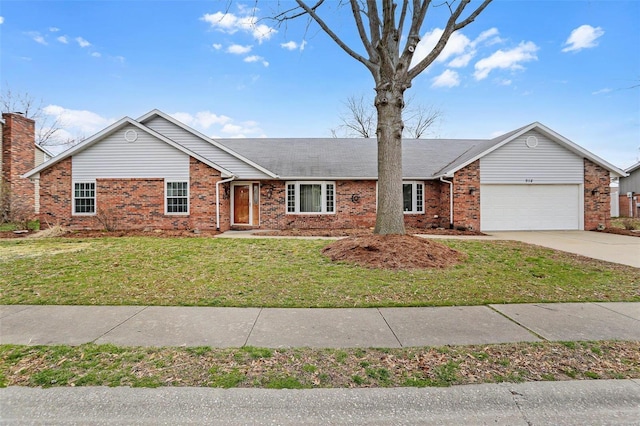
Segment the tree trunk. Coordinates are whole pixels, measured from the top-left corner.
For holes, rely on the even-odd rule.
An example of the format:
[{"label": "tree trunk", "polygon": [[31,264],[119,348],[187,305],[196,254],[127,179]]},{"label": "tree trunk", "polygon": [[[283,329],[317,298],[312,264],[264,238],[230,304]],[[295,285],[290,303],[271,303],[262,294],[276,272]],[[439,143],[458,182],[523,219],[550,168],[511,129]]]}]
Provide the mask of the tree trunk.
[{"label": "tree trunk", "polygon": [[393,88],[392,90],[378,90],[375,103],[378,116],[377,136],[378,148],[378,202],[376,219],[375,234],[405,234],[403,206],[402,165],[402,133],[403,129],[402,110],[404,104],[402,91]]}]

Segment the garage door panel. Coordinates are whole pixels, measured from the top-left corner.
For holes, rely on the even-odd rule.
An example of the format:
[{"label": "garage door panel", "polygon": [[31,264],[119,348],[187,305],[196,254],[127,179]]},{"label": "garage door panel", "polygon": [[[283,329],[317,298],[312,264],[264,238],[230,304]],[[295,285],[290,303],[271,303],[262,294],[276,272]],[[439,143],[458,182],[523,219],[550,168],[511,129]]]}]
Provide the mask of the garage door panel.
[{"label": "garage door panel", "polygon": [[581,222],[580,218],[582,214],[580,192],[580,185],[481,185],[481,229],[487,231],[510,230],[571,230],[580,229]]}]

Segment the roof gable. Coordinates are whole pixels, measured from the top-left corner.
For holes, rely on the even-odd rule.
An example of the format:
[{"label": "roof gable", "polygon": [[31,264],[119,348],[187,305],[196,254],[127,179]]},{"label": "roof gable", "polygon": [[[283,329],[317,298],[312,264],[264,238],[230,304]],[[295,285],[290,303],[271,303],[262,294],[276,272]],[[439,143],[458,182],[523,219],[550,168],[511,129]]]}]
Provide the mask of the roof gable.
[{"label": "roof gable", "polygon": [[125,117],[85,140],[79,144],[72,147],[48,161],[33,169],[24,175],[25,178],[29,178],[67,158],[71,157],[75,154],[83,151],[98,143],[107,137],[128,125],[131,125],[144,132],[164,142],[173,147],[221,172],[223,177],[229,177],[234,175],[231,172],[194,152],[193,152],[172,140],[134,120],[128,117]]},{"label": "roof gable", "polygon": [[496,150],[526,133],[532,130],[536,130],[564,148],[583,158],[587,158],[594,163],[599,165],[615,175],[620,176],[626,176],[625,172],[583,148],[538,122],[535,122],[528,125],[492,139],[485,144],[479,146],[478,152],[474,155],[467,155],[462,159],[455,161],[448,167],[441,171],[442,175],[451,176],[457,171]]},{"label": "roof gable", "polygon": [[[174,140],[184,146],[208,158],[218,157],[216,162],[224,162],[224,166],[235,172],[234,168],[239,167],[237,175],[242,175],[246,174],[248,166],[258,171],[260,174],[252,177],[267,177],[276,178],[277,174],[241,155],[223,144],[221,144],[163,112],[159,110],[155,109],[137,119],[141,124],[148,124],[159,118],[174,128],[168,131],[173,134],[176,130],[181,131],[182,135],[176,135]],[[216,149],[226,154],[225,156],[216,155]],[[184,138],[185,134],[190,135],[190,138]],[[231,158],[236,161],[230,161]]]}]

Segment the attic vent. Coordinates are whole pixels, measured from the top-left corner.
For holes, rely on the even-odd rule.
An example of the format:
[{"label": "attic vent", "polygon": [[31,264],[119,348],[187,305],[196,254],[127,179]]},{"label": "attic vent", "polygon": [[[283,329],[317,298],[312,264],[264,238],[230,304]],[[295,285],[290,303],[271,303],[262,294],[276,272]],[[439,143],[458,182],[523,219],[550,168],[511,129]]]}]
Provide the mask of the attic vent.
[{"label": "attic vent", "polygon": [[528,136],[526,140],[526,146],[530,148],[534,148],[538,146],[538,138],[535,136]]},{"label": "attic vent", "polygon": [[127,142],[134,142],[136,141],[138,136],[136,131],[131,129],[125,132],[124,137]]}]

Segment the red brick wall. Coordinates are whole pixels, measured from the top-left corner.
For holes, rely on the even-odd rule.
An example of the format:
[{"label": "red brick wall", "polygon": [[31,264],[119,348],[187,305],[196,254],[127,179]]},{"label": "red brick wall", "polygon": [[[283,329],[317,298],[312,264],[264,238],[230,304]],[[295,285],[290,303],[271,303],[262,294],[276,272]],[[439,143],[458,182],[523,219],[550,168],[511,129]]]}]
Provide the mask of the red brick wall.
[{"label": "red brick wall", "polygon": [[[96,215],[72,215],[72,197],[71,158],[64,160],[41,173],[41,220],[42,224],[58,224],[76,229],[104,229],[106,225],[99,220],[104,217],[115,223],[117,229],[191,229],[214,230],[216,226],[215,183],[220,180],[220,172],[192,158],[190,162],[190,214],[179,214],[165,215],[165,197],[164,178],[140,178],[96,179]],[[229,230],[229,199],[223,199],[224,186],[221,186],[221,230]]]},{"label": "red brick wall", "polygon": [[629,205],[635,206],[640,200],[640,195],[635,194],[631,199],[625,193],[619,195],[619,217],[630,217],[630,213],[633,217],[640,217],[640,208],[636,207],[631,209],[631,213]]},{"label": "red brick wall", "polygon": [[453,181],[454,203],[454,227],[461,227],[480,231],[480,161],[475,161],[459,171],[455,173]]},{"label": "red brick wall", "polygon": [[336,213],[316,215],[290,214],[286,213],[286,183],[282,181],[268,181],[261,184],[261,201],[260,222],[261,228],[276,229],[302,229],[325,228],[363,228],[375,226],[376,208],[376,181],[336,181],[336,197],[335,201]]},{"label": "red brick wall", "polygon": [[[71,158],[67,158],[54,166],[46,169],[40,172],[40,221],[42,229],[54,225],[71,226],[72,195]],[[88,227],[93,222],[93,218],[85,217],[81,217]]]},{"label": "red brick wall", "polygon": [[584,161],[584,230],[596,230],[600,224],[605,227],[610,227],[610,173],[602,167],[595,164],[586,158]]},{"label": "red brick wall", "polygon": [[5,121],[2,134],[2,141],[1,145],[2,153],[2,164],[1,177],[4,182],[8,182],[12,197],[19,197],[19,201],[21,205],[26,204],[29,209],[35,214],[35,191],[33,182],[20,176],[29,171],[35,167],[35,122],[19,114],[9,113],[3,113],[2,116]]},{"label": "red brick wall", "polygon": [[[193,229],[212,230],[216,230],[216,183],[222,179],[220,172],[199,161],[191,157],[190,162],[190,220],[189,227]],[[220,192],[219,196],[220,206],[220,231],[227,231],[230,227],[230,206],[229,193],[230,183],[220,185]]]},{"label": "red brick wall", "polygon": [[[261,200],[260,223],[261,228],[270,229],[309,229],[336,228],[340,229],[357,228],[374,228],[376,219],[376,181],[336,181],[336,214],[312,215],[290,214],[286,213],[286,183],[281,181],[268,181],[261,184]],[[448,208],[444,212],[441,206],[441,182],[426,181],[424,190],[424,204],[425,214],[405,214],[405,226],[419,228],[443,226],[443,220],[448,226]]]}]

